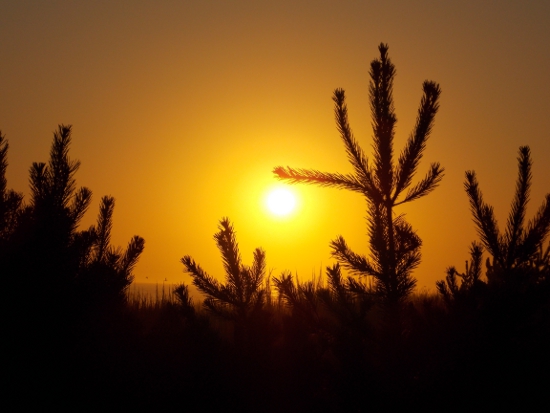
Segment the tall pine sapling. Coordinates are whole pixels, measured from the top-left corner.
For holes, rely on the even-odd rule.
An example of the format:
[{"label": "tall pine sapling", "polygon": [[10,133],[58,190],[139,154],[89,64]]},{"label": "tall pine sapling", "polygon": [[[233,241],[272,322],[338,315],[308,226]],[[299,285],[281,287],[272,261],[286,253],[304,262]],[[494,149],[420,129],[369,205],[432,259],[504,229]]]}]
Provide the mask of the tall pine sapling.
[{"label": "tall pine sapling", "polygon": [[396,308],[412,291],[417,281],[410,274],[419,265],[421,240],[401,215],[396,215],[394,210],[396,206],[421,198],[431,192],[441,181],[444,170],[439,163],[433,163],[425,177],[413,186],[412,181],[424,152],[427,140],[431,132],[439,105],[438,100],[441,92],[438,83],[426,80],[423,85],[423,94],[415,126],[396,164],[393,158],[393,143],[396,120],[392,94],[395,68],[388,56],[388,45],[379,44],[380,58],[371,62],[370,100],[373,132],[373,160],[371,164],[353,135],[349,123],[344,89],[336,89],[334,95],[336,123],[350,162],[354,170],[354,174],[326,173],[316,170],[296,169],[289,167],[275,167],[274,172],[279,179],[294,183],[306,183],[349,190],[360,193],[365,197],[368,207],[368,229],[370,241],[370,258],[351,251],[342,236],[331,242],[332,254],[344,268],[356,275],[373,277],[375,289],[387,307]]}]

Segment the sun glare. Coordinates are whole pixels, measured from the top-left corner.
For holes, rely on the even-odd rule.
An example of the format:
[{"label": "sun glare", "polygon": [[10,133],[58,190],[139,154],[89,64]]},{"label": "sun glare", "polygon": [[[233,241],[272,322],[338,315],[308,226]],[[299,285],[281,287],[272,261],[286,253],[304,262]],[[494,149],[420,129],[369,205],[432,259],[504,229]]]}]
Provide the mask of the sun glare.
[{"label": "sun glare", "polygon": [[270,212],[276,215],[280,216],[284,216],[289,214],[295,209],[296,205],[296,199],[294,195],[290,190],[283,188],[278,188],[273,190],[268,194],[266,202],[268,208]]}]

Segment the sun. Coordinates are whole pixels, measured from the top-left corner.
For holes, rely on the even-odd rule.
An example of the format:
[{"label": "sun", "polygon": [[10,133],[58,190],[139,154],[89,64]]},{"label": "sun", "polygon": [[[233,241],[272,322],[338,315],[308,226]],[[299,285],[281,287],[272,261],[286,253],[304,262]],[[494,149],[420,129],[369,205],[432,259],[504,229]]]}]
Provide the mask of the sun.
[{"label": "sun", "polygon": [[266,199],[266,203],[268,208],[270,212],[278,216],[285,216],[293,212],[296,206],[296,199],[293,193],[289,190],[285,188],[277,188],[270,191]]}]

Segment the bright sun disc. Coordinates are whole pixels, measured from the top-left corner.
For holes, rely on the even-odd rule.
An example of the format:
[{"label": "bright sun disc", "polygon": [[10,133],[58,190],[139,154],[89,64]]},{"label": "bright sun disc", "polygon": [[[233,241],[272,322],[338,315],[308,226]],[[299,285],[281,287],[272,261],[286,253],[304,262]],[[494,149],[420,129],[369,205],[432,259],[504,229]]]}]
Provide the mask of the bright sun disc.
[{"label": "bright sun disc", "polygon": [[281,216],[286,215],[290,213],[294,210],[296,204],[296,200],[292,192],[286,189],[280,188],[271,191],[267,198],[267,205],[269,209],[273,214]]}]

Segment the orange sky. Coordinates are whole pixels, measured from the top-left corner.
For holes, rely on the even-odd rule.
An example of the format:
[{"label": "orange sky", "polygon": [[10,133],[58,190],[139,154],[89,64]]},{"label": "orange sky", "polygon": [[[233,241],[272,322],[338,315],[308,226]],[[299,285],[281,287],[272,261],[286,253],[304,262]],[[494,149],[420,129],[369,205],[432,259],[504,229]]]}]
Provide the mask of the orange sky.
[{"label": "orange sky", "polygon": [[137,281],[191,281],[182,273],[181,256],[191,254],[210,274],[222,276],[221,260],[212,237],[221,218],[227,215],[234,224],[245,263],[251,263],[253,247],[261,246],[266,250],[268,267],[277,275],[286,268],[305,278],[332,263],[328,243],[341,233],[356,252],[367,253],[365,203],[358,194],[316,187],[296,187],[301,209],[289,219],[276,219],[265,213],[260,203],[267,188],[275,182],[270,171],[277,165],[320,169],[331,172],[352,172],[333,120],[332,91],[339,86],[347,91],[351,127],[365,150],[370,150],[372,132],[368,102],[369,62],[378,56],[377,44],[385,41],[397,70],[394,97],[398,120],[395,153],[399,153],[414,124],[423,79],[438,81],[443,89],[440,111],[418,176],[423,176],[430,162],[440,162],[446,169],[445,179],[434,193],[397,211],[405,213],[423,241],[423,263],[415,272],[419,287],[433,289],[435,280],[444,278],[446,266],[455,265],[461,270],[475,232],[463,187],[464,170],[476,169],[486,200],[494,206],[502,228],[505,222],[515,185],[517,151],[520,145],[531,146],[534,163],[529,219],[550,190],[550,5],[549,1],[264,1],[54,1],[0,1],[0,128],[10,141],[8,187],[28,194],[28,169],[33,161],[47,161],[53,131],[59,123],[73,124],[72,157],[83,162],[76,182],[93,190],[94,202],[84,221],[86,227],[95,221],[101,195],[113,195],[116,199],[113,243],[124,246],[134,233],[146,238],[146,248],[135,271]]}]

